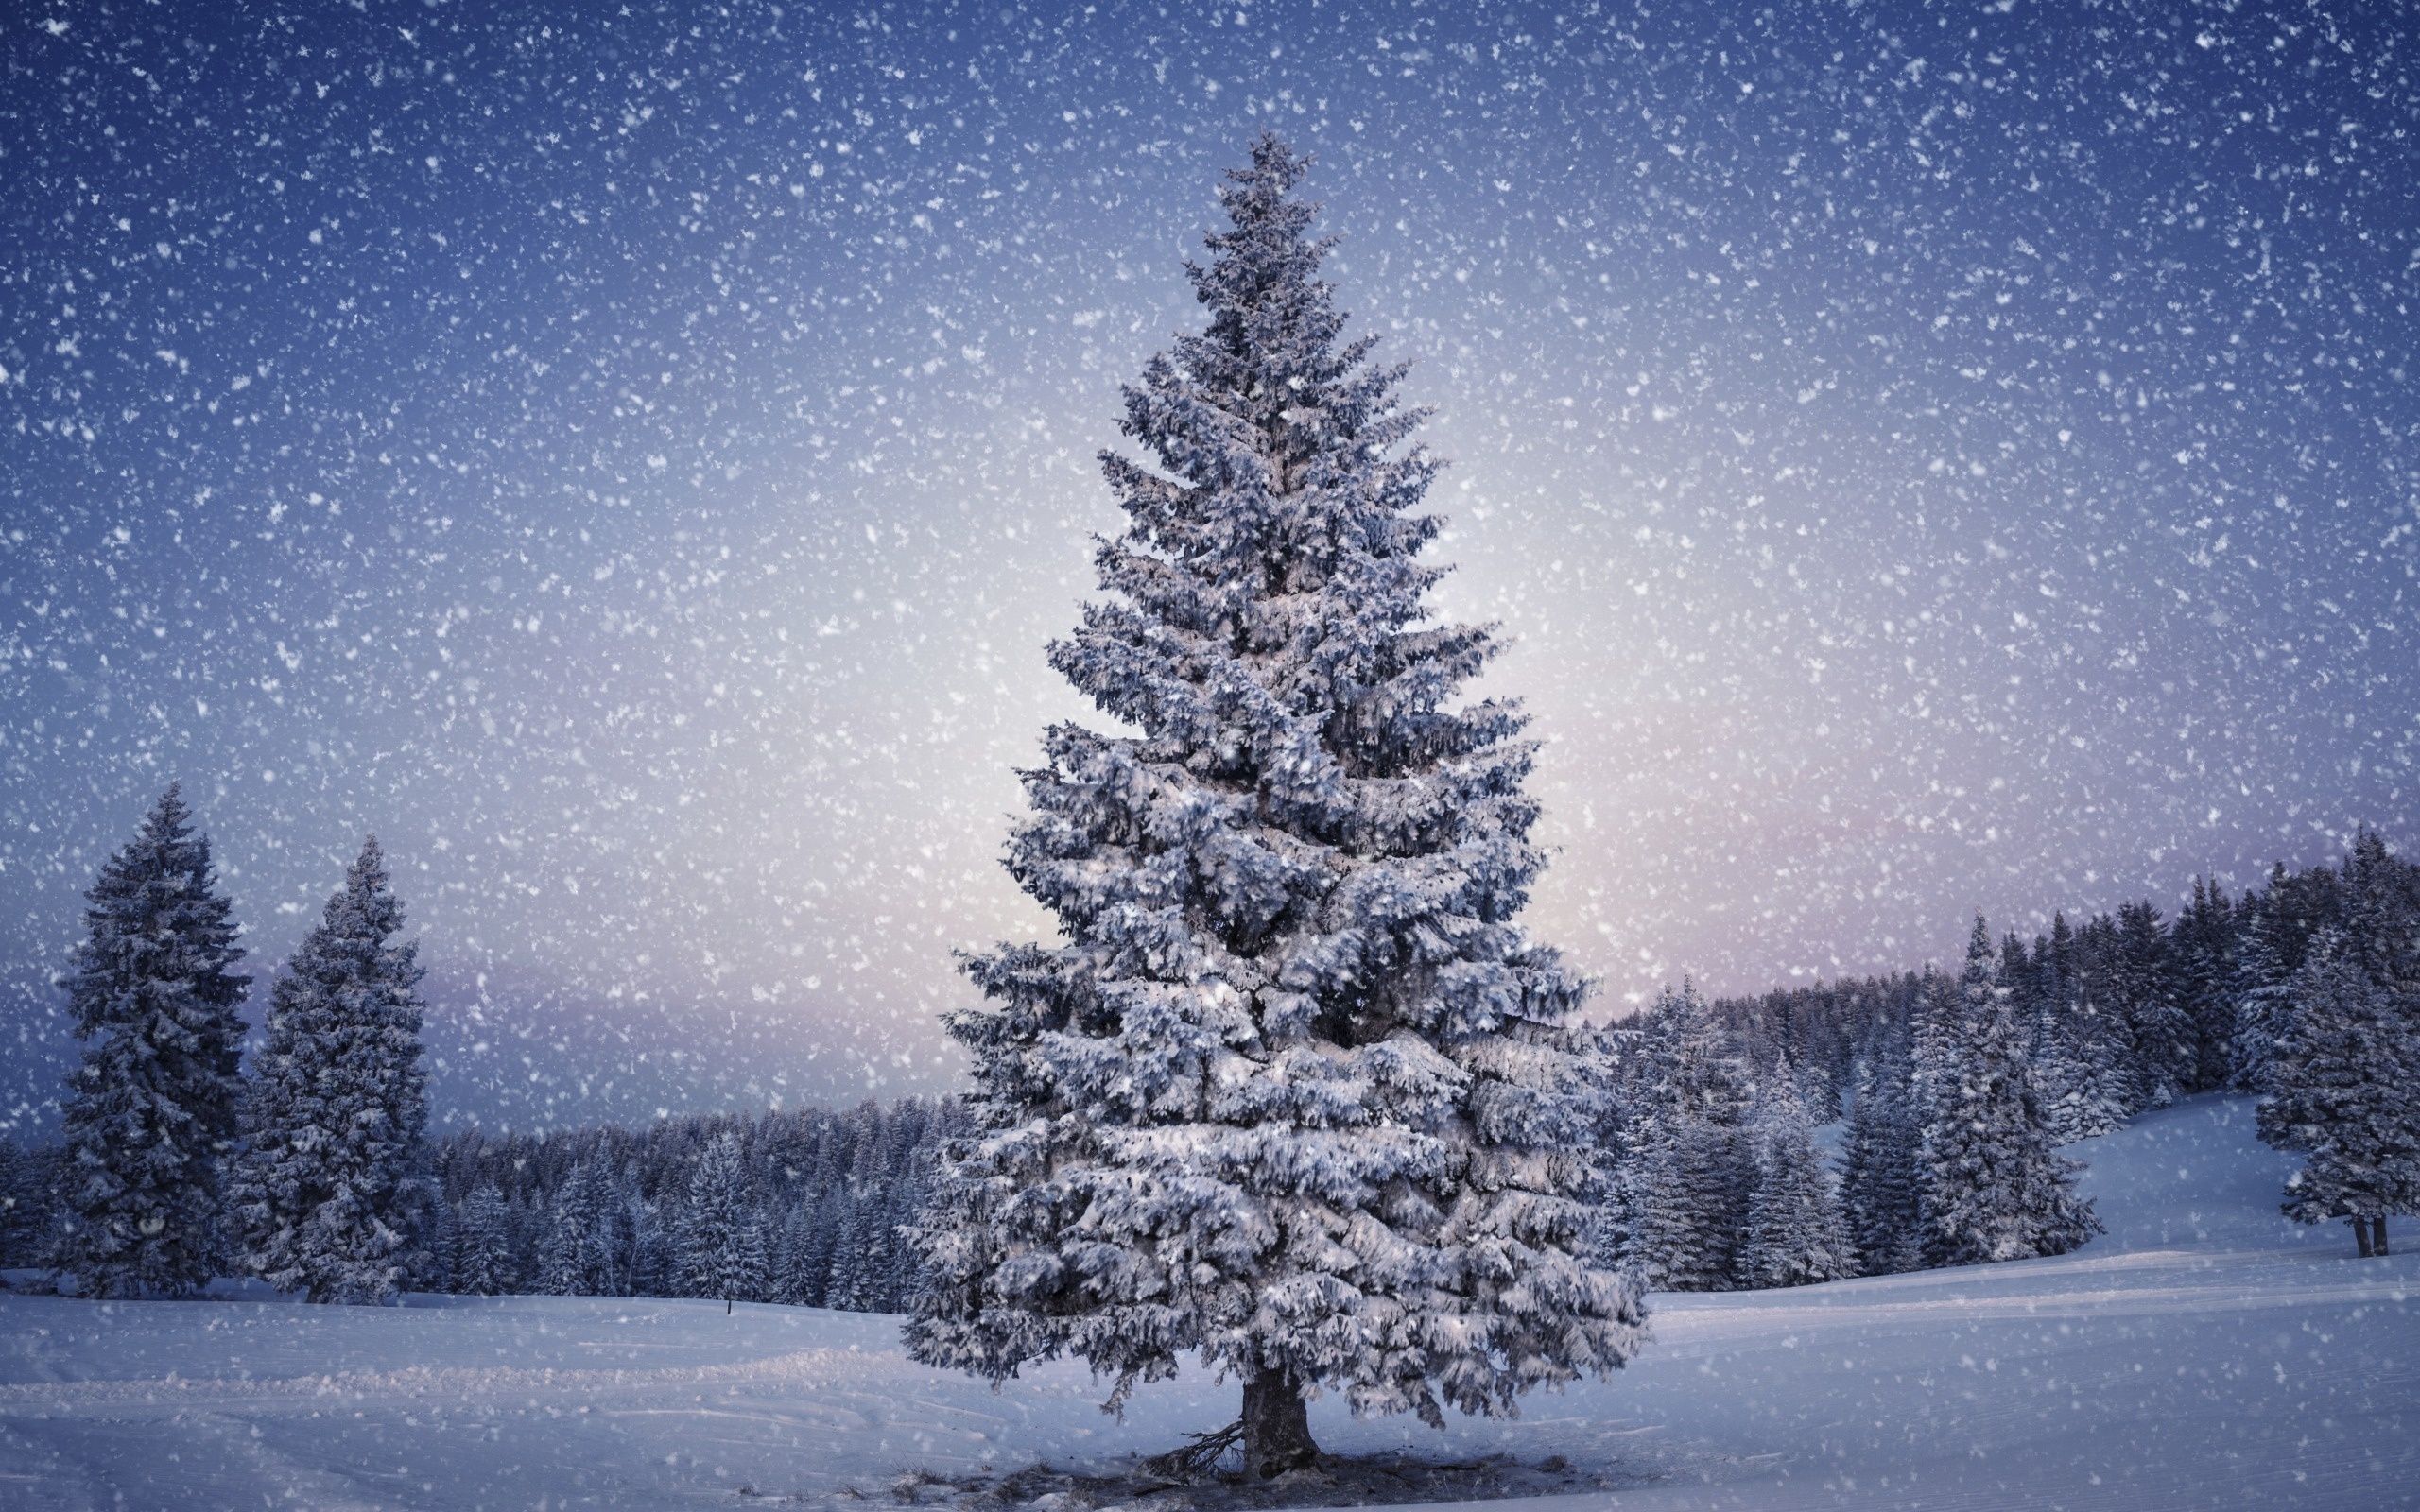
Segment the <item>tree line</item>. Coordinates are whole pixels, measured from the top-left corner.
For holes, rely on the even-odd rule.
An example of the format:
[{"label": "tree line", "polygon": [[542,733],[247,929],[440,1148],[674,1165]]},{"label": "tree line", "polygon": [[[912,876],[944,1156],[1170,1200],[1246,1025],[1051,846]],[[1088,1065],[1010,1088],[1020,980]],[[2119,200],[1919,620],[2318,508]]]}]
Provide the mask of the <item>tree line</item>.
[{"label": "tree line", "polygon": [[[533,1134],[466,1131],[428,1142],[420,1055],[419,967],[372,838],[271,990],[262,1044],[241,1074],[243,979],[229,906],[174,786],[95,880],[65,986],[84,1051],[64,1100],[61,1143],[34,1148],[0,1141],[0,1265],[50,1267],[93,1297],[184,1296],[221,1273],[251,1274],[319,1301],[384,1301],[404,1290],[721,1297],[885,1313],[906,1310],[919,1285],[915,1245],[941,1149],[972,1126],[962,1099],[705,1115]],[[2420,1204],[2420,872],[2365,829],[2340,864],[2286,868],[2236,897],[2202,879],[2173,921],[2146,901],[2025,938],[1976,921],[1960,971],[1917,971],[1708,1001],[1685,983],[1639,1017],[1580,1038],[1601,1089],[1596,1143],[1599,1258],[1668,1291],[1757,1288],[2066,1251],[2099,1229],[2056,1146],[2113,1131],[2136,1113],[2207,1090],[2257,1094],[2260,1137],[2305,1157],[2282,1206],[2302,1222],[2347,1221],[2362,1254],[2386,1252],[2386,1218]]]},{"label": "tree line", "polygon": [[[2284,1192],[2283,1210],[2301,1222],[2346,1221],[2361,1256],[2387,1252],[2387,1216],[2420,1210],[2420,870],[2365,828],[2338,864],[2273,869],[2263,885],[2235,895],[2202,878],[2173,921],[2146,901],[2070,925],[2063,912],[2030,941],[1976,921],[1962,968],[1840,981],[1704,1004],[1685,988],[1613,1036],[1628,1067],[1611,1146],[1609,1248],[1669,1289],[1725,1289],[2062,1252],[2095,1231],[2050,1148],[2114,1131],[2137,1113],[2204,1091],[2256,1094],[2260,1138],[2306,1159]],[[1840,1150],[1827,1183],[1804,1125],[1841,1122]]]},{"label": "tree line", "polygon": [[315,1302],[385,1303],[406,1290],[722,1297],[891,1312],[905,1305],[913,1269],[903,1230],[920,1212],[934,1144],[960,1120],[955,1101],[666,1119],[640,1130],[605,1126],[532,1136],[468,1131],[430,1142],[422,1058],[421,971],[375,838],[367,839],[317,924],[271,984],[259,1046],[243,1065],[251,979],[231,970],[242,957],[231,906],[178,788],[172,784],[87,891],[83,934],[62,980],[82,1054],[63,1097],[60,1143],[33,1149],[0,1141],[0,1266],[44,1268],[86,1297],[188,1297],[223,1274],[251,1275]]}]

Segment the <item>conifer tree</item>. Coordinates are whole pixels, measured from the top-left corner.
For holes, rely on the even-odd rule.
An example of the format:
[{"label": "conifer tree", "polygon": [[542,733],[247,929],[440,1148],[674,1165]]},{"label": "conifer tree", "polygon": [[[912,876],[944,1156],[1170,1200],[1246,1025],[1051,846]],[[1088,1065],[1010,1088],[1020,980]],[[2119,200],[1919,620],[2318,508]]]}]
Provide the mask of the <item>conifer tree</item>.
[{"label": "conifer tree", "polygon": [[1957,997],[1934,1035],[1940,1061],[1930,1085],[1924,1136],[1925,1203],[1937,1263],[1962,1264],[2063,1254],[2102,1230],[2090,1207],[2072,1191],[2075,1163],[2053,1153],[2007,992],[1996,981],[1989,930],[1979,914]]},{"label": "conifer tree", "polygon": [[621,1230],[626,1247],[622,1292],[638,1297],[660,1297],[671,1294],[671,1255],[658,1204],[641,1194],[635,1169],[626,1174],[621,1201]]},{"label": "conifer tree", "polygon": [[2345,865],[2343,923],[2321,932],[2296,979],[2290,1025],[2273,1047],[2269,1093],[2256,1108],[2259,1133],[2273,1146],[2305,1153],[2305,1165],[2289,1179],[2284,1210],[2302,1223],[2348,1219],[2362,1256],[2386,1250],[2386,1217],[2420,1210],[2420,870],[2388,853],[2377,834],[2364,829]]},{"label": "conifer tree", "polygon": [[1755,1142],[1747,1125],[1752,1092],[1735,1042],[1688,982],[1660,997],[1640,1047],[1641,1069],[1625,1138],[1627,1160],[1621,1181],[1621,1260],[1655,1290],[1721,1291],[1743,1282],[1740,1261],[1755,1174]]},{"label": "conifer tree", "polygon": [[1640,1338],[1637,1298],[1578,1254],[1590,1222],[1580,1074],[1563,1035],[1585,984],[1512,924],[1543,859],[1527,838],[1537,807],[1521,792],[1533,752],[1512,706],[1452,701],[1496,646],[1486,627],[1429,624],[1426,593],[1444,570],[1417,560],[1441,522],[1413,512],[1439,464],[1406,441],[1419,420],[1391,398],[1401,369],[1370,367],[1368,339],[1344,345],[1297,184],[1305,163],[1266,134],[1222,192],[1229,224],[1189,273],[1210,321],[1127,389],[1125,429],[1150,460],[1102,459],[1132,526],[1096,557],[1105,591],[1051,662],[1134,737],[1056,727],[1026,785],[1034,813],[1011,840],[1009,869],[1060,920],[1064,945],[1008,947],[968,964],[990,1003],[948,1021],[974,1057],[980,1132],[955,1143],[921,1240],[931,1273],[908,1336],[917,1358],[1002,1379],[1027,1361],[1070,1351],[1114,1380],[1113,1403],[1191,1352],[1243,1382],[1242,1447],[1250,1472],[1271,1475],[1313,1457],[1304,1393],[1334,1388],[1359,1412],[1509,1411],[1521,1391],[1619,1366]]},{"label": "conifer tree", "polygon": [[21,1146],[12,1139],[0,1139],[0,1268],[33,1267],[43,1263],[50,1242],[53,1217],[52,1185],[54,1161],[47,1151]]},{"label": "conifer tree", "polygon": [[2235,1031],[2230,1058],[2230,1085],[2239,1091],[2264,1094],[2271,1091],[2270,1076],[2274,1047],[2291,1026],[2294,986],[2303,942],[2297,937],[2283,897],[2289,882],[2282,862],[2274,867],[2267,892],[2248,902],[2242,920],[2242,942],[2237,965]]},{"label": "conifer tree", "polygon": [[688,1296],[725,1299],[727,1314],[735,1300],[759,1300],[765,1296],[768,1280],[768,1255],[752,1179],[737,1135],[726,1131],[710,1143],[700,1158],[689,1183],[680,1228],[680,1282]]},{"label": "conifer tree", "polygon": [[405,921],[374,836],[366,840],[344,882],[273,987],[262,1050],[244,1107],[248,1143],[229,1195],[241,1229],[245,1266],[282,1291],[302,1290],[312,1302],[385,1303],[408,1282],[415,1263],[417,1232],[429,1200],[422,1143],[427,1118],[415,943],[397,939]]},{"label": "conifer tree", "polygon": [[76,948],[67,985],[74,1031],[85,1043],[61,1109],[65,1151],[61,1224],[53,1263],[87,1297],[185,1296],[199,1290],[217,1272],[225,1252],[220,1224],[222,1165],[235,1147],[240,1091],[238,1069],[244,1024],[236,1012],[250,981],[228,971],[242,955],[229,901],[217,892],[207,838],[195,836],[177,785],[172,783],[147,815],[137,835],[110,859],[86,895],[85,937]]},{"label": "conifer tree", "polygon": [[603,1296],[618,1294],[615,1257],[623,1248],[619,1201],[600,1160],[579,1160],[553,1199],[539,1284],[544,1293],[563,1296]]},{"label": "conifer tree", "polygon": [[2297,980],[2294,1023],[2276,1047],[2272,1093],[2257,1106],[2257,1123],[2263,1140],[2273,1146],[2305,1154],[2305,1164],[2288,1178],[2283,1210],[2299,1222],[2314,1224],[2342,1217],[2352,1226],[2360,1254],[2370,1256],[2387,1214],[2411,1211],[2420,1196],[2420,1109],[2399,1073],[2407,1060],[2409,1032],[2390,994],[2364,972],[2359,955],[2342,932],[2332,930],[2322,936]]},{"label": "conifer tree", "polygon": [[1807,1113],[1785,1061],[1761,1086],[1754,1129],[1757,1142],[1757,1166],[1741,1268],[1746,1284],[1754,1287],[1787,1287],[1838,1280],[1856,1274],[1855,1259],[1834,1187],[1815,1145]]},{"label": "conifer tree", "polygon": [[460,1295],[482,1296],[508,1295],[517,1290],[521,1280],[515,1263],[510,1208],[493,1184],[481,1184],[462,1203],[457,1228],[454,1288]]},{"label": "conifer tree", "polygon": [[2171,939],[2177,993],[2192,1032],[2195,1055],[2187,1091],[2199,1091],[2225,1086],[2229,1075],[2232,1046],[2236,1038],[2235,1013],[2238,920],[2224,889],[2213,880],[2196,877],[2190,902],[2176,921]]},{"label": "conifer tree", "polygon": [[2124,1014],[2134,1050],[2138,1107],[2166,1108],[2191,1087],[2199,1061],[2199,1035],[2178,990],[2171,941],[2157,909],[2146,901],[2122,905],[2118,914],[2113,982],[2106,1004]]},{"label": "conifer tree", "polygon": [[1841,1194],[1844,1219],[1861,1275],[1887,1275],[1921,1269],[1925,1266],[1927,1228],[1922,1209],[1921,1134],[1909,1103],[1910,1051],[1904,1043],[1886,1046],[1861,1069],[1845,1132]]},{"label": "conifer tree", "polygon": [[2110,1032],[2114,1022],[2087,997],[2062,1008],[2033,1052],[2031,1070],[2042,1106],[2045,1129],[2055,1146],[2106,1134],[2125,1125],[2135,1080],[2122,1057],[2121,1040]]}]

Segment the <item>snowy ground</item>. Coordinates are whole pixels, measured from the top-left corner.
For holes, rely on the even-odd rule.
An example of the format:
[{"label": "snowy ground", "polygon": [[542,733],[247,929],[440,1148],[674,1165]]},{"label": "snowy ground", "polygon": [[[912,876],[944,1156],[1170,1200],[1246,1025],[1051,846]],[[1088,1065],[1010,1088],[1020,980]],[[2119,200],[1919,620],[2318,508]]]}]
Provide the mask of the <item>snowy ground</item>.
[{"label": "snowy ground", "polygon": [[[2245,1101],[2196,1099],[2080,1149],[2110,1235],[2064,1259],[1728,1297],[1659,1297],[1655,1344],[1614,1383],[1533,1399],[1518,1423],[1459,1422],[1443,1436],[1405,1422],[1355,1424],[1330,1401],[1314,1405],[1314,1430],[1328,1450],[1355,1453],[1400,1444],[1428,1458],[1567,1456],[1574,1512],[1601,1508],[2420,1506],[2420,1258],[2356,1261],[2342,1226],[2307,1231],[2275,1213],[2286,1160],[2256,1144]],[[906,1363],[890,1318],[707,1303],[557,1298],[421,1299],[400,1310],[318,1308],[257,1299],[129,1305],[0,1297],[0,1507],[672,1508],[876,1499],[909,1470],[957,1477],[1033,1464],[1103,1467],[1232,1418],[1235,1391],[1192,1378],[1142,1392],[1122,1426],[1101,1416],[1080,1368],[1048,1367],[999,1393]]]}]

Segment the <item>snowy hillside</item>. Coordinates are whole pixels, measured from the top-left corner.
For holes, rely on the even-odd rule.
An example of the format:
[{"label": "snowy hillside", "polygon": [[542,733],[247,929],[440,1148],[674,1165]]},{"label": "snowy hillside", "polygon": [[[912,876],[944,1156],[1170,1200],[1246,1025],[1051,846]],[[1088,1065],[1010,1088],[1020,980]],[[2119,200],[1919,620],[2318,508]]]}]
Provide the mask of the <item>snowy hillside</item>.
[{"label": "snowy hillside", "polygon": [[[2202,1097],[2077,1148],[2110,1234],[2062,1259],[1842,1282],[1784,1293],[1658,1297],[1654,1342],[1616,1383],[1531,1400],[1518,1423],[1459,1421],[1442,1437],[1405,1420],[1354,1425],[1333,1401],[1313,1406],[1313,1431],[1331,1452],[1402,1447],[1427,1457],[1565,1455],[1578,1507],[2014,1506],[2394,1506],[2420,1503],[2420,1258],[2357,1262],[2342,1226],[2304,1230],[2275,1214],[2286,1160],[2256,1144],[2248,1101]],[[907,1362],[891,1318],[777,1308],[605,1298],[415,1299],[405,1309],[317,1308],[254,1299],[129,1305],[0,1297],[0,1507],[642,1508],[879,1498],[911,1469],[955,1477],[1161,1450],[1233,1416],[1235,1390],[1195,1378],[1142,1390],[1122,1426],[1095,1411],[1098,1394],[1079,1367],[1048,1366],[999,1393]]]}]

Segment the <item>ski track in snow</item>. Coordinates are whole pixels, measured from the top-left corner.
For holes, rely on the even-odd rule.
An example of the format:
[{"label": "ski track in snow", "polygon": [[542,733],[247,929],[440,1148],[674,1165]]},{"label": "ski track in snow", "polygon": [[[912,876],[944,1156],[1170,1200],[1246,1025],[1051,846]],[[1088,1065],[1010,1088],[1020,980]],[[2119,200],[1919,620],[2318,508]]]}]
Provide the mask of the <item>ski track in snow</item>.
[{"label": "ski track in snow", "polygon": [[[1314,1431],[1332,1452],[1569,1458],[1587,1490],[1556,1502],[1593,1508],[2420,1506],[2420,1259],[2355,1260],[2342,1225],[2306,1230],[2276,1214],[2278,1185],[2293,1162],[2254,1143],[2249,1101],[2202,1097],[2077,1148],[2110,1234],[2068,1257],[1767,1293],[1657,1297],[1654,1344],[1615,1382],[1530,1398],[1517,1422],[1457,1419],[1443,1435],[1400,1419],[1355,1424],[1335,1400],[1314,1404]],[[417,1298],[398,1309],[314,1308],[257,1298],[112,1305],[13,1295],[0,1303],[0,1508],[661,1508],[765,1504],[756,1495],[847,1504],[852,1490],[882,1502],[900,1474],[1095,1464],[1164,1448],[1232,1416],[1234,1389],[1194,1372],[1139,1392],[1122,1424],[1096,1411],[1102,1391],[1078,1364],[1041,1366],[999,1392],[906,1361],[890,1317],[633,1298]]]}]

